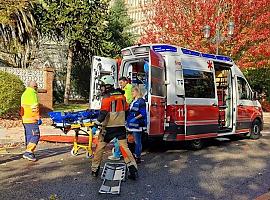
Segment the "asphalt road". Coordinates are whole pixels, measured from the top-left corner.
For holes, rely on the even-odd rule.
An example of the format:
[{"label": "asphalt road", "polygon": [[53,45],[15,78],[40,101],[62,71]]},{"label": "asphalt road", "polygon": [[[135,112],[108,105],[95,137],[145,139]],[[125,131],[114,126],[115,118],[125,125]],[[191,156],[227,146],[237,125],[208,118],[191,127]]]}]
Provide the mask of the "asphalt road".
[{"label": "asphalt road", "polygon": [[209,142],[207,147],[198,151],[187,150],[183,145],[176,143],[171,143],[153,148],[145,152],[142,163],[139,167],[139,179],[136,181],[129,180],[122,183],[121,189],[121,195],[117,196],[107,195],[99,195],[98,191],[101,184],[101,179],[91,177],[90,172],[90,160],[86,159],[84,153],[74,158],[69,152],[72,146],[64,144],[54,144],[44,143],[40,144],[37,154],[40,160],[34,163],[26,161],[18,154],[23,148],[10,151],[12,153],[0,155],[0,200],[13,199],[26,200],[39,199],[59,199],[63,200],[78,199],[121,199],[125,200],[130,199],[146,200],[183,199],[227,199],[232,200],[253,199],[270,190],[270,128],[268,127],[263,133],[263,137],[259,140],[254,141],[247,139],[243,139],[235,141],[226,140],[220,141],[216,140]]}]

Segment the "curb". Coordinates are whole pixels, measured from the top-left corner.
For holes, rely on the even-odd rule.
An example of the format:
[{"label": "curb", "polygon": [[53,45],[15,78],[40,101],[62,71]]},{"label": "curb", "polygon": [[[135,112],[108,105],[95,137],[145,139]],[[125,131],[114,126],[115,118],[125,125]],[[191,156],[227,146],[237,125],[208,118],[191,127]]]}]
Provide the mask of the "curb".
[{"label": "curb", "polygon": [[256,198],[255,200],[270,200],[270,192],[266,193]]}]

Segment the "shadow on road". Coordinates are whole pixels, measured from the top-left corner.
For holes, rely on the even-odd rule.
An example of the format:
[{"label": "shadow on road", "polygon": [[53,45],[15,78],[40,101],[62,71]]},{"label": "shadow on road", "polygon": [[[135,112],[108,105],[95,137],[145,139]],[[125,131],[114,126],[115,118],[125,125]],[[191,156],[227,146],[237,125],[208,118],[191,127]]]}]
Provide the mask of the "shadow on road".
[{"label": "shadow on road", "polygon": [[[70,146],[66,146],[64,147],[54,148],[38,150],[35,153],[38,158],[39,159],[43,159],[54,156],[63,154],[69,152],[70,152],[71,148]],[[13,155],[5,159],[1,159],[0,157],[0,164],[2,164],[18,160],[22,159],[22,157],[23,153],[19,154]]]},{"label": "shadow on road", "polygon": [[191,151],[182,143],[156,143],[151,146],[143,157],[143,162],[139,166],[139,179],[135,182],[129,180],[122,184],[121,196],[98,195],[98,191],[101,184],[101,178],[94,179],[90,176],[90,161],[83,156],[71,157],[69,153],[71,147],[68,146],[46,149],[37,152],[41,160],[34,164],[17,160],[22,157],[15,156],[5,160],[0,160],[0,163],[14,163],[5,168],[1,166],[0,185],[0,199],[49,199],[52,195],[56,195],[56,199],[136,199],[140,200],[189,199],[252,199],[267,191],[269,187],[267,180],[269,178],[270,158],[269,154],[270,150],[269,135],[265,135],[261,139],[256,141],[245,139],[241,139],[237,141],[224,140],[226,141],[210,140],[204,149],[197,151]]}]

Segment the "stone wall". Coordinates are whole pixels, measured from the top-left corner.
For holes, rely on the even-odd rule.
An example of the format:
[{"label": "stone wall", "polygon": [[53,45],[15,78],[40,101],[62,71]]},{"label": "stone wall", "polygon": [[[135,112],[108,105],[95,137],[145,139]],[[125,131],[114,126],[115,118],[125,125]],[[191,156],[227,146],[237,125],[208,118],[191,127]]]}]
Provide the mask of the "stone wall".
[{"label": "stone wall", "polygon": [[37,82],[38,86],[38,91],[40,106],[41,114],[44,115],[49,111],[53,110],[53,88],[54,70],[51,68],[45,68],[42,70],[25,69],[8,67],[0,67],[0,71],[5,71],[9,73],[17,75],[23,82],[26,86],[32,80]]}]

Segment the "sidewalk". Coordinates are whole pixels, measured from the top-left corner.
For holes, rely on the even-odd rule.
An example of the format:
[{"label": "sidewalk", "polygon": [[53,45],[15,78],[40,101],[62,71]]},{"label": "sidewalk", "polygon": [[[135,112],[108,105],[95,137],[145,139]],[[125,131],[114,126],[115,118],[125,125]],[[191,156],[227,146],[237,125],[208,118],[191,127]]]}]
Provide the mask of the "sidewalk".
[{"label": "sidewalk", "polygon": [[[4,128],[0,129],[0,146],[6,144],[10,144],[23,143],[24,141],[24,128],[22,127],[18,127],[14,128],[7,128],[9,129]],[[40,128],[41,136],[48,135],[58,135],[56,136],[62,135],[66,135],[59,129],[55,129],[54,127],[50,126],[40,126]]]}]

